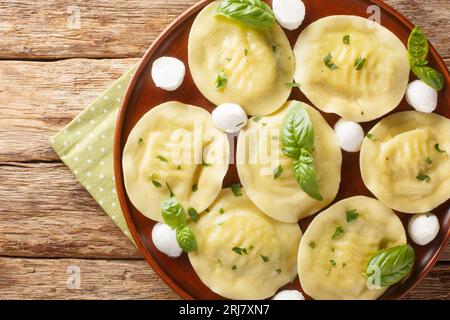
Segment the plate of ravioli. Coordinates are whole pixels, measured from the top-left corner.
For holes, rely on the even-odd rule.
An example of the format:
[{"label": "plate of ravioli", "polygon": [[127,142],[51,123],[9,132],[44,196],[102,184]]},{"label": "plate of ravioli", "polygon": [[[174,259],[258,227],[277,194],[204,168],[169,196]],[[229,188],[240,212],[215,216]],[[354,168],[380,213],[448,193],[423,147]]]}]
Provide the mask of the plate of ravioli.
[{"label": "plate of ravioli", "polygon": [[450,235],[450,75],[444,63],[419,26],[414,26],[392,8],[378,0],[343,0],[331,6],[326,1],[310,0],[204,0],[192,7],[169,26],[147,51],[129,85],[119,113],[115,136],[114,165],[118,196],[129,228],[139,249],[149,264],[169,286],[185,299],[286,300],[365,300],[402,298],[429,272],[447,245]]}]

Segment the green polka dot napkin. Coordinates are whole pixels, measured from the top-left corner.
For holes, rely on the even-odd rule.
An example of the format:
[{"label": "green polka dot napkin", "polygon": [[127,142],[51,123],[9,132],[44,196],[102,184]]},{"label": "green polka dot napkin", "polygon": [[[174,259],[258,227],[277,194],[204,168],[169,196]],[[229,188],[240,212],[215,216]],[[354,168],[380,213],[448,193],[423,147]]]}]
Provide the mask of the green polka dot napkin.
[{"label": "green polka dot napkin", "polygon": [[87,108],[62,130],[50,139],[52,146],[62,160],[70,169],[83,186],[87,190],[130,240],[132,239],[119,204],[115,186],[113,167],[113,151],[114,131],[119,107],[127,86],[133,74],[136,67],[133,67],[114,83]]}]

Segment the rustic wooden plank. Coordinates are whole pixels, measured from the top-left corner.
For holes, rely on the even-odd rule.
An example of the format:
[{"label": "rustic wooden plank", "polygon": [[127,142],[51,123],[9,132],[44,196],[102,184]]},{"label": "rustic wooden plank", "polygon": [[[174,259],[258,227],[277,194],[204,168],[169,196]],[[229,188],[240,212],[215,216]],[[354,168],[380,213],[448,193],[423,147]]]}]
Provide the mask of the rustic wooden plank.
[{"label": "rustic wooden plank", "polygon": [[[97,58],[140,57],[160,32],[178,16],[198,0],[129,0],[125,1],[91,0],[65,1],[57,0],[38,1],[30,0],[0,0],[0,59],[55,59],[72,57],[93,57]],[[423,1],[415,0],[385,0],[413,22],[422,26],[429,36],[430,41],[435,45],[442,56],[450,58],[450,49],[448,45],[450,38],[450,20],[447,15],[450,10],[450,2],[446,0]],[[80,23],[78,28],[78,18]]]},{"label": "rustic wooden plank", "polygon": [[24,164],[0,165],[0,256],[45,257],[72,257],[95,258],[124,259],[137,259],[141,257],[136,248],[75,179],[71,172],[61,163],[51,163],[45,164],[30,163]]},{"label": "rustic wooden plank", "polygon": [[[155,274],[145,261],[115,260],[58,259],[38,259],[8,258],[0,257],[0,270],[2,270],[2,281],[0,281],[0,299],[180,299],[177,295]],[[78,288],[74,273],[79,267],[80,281]]]},{"label": "rustic wooden plank", "polygon": [[[2,280],[0,284],[0,299],[134,299],[180,299],[177,295],[165,284],[159,278],[143,260],[95,260],[73,259],[42,259],[8,258],[0,257],[0,268],[2,272]],[[411,299],[450,299],[448,284],[450,280],[450,265],[440,263],[430,273],[406,298]],[[80,284],[79,289],[75,289],[77,283],[74,279],[72,270],[76,271],[78,266],[80,273]]]},{"label": "rustic wooden plank", "polygon": [[53,62],[0,61],[0,99],[2,106],[0,121],[0,162],[11,161],[52,161],[59,160],[48,141],[49,137],[60,130],[85,108],[116,79],[132,66],[140,59],[110,59],[106,60],[86,59],[70,59]]}]

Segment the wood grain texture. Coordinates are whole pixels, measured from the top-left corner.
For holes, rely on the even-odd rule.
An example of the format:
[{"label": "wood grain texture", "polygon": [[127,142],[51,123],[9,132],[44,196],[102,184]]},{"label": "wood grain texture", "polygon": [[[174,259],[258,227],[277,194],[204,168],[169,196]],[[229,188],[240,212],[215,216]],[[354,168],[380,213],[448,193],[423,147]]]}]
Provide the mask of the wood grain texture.
[{"label": "wood grain texture", "polygon": [[[0,59],[48,59],[82,57],[106,58],[140,57],[160,32],[182,12],[195,3],[197,0],[133,0],[121,1],[99,0],[49,0],[45,1],[23,0],[1,0],[0,5],[0,38],[1,36]],[[448,45],[450,38],[450,20],[448,16],[450,5],[449,0],[436,0],[424,2],[420,0],[386,0],[385,2],[391,5],[413,22],[422,26],[429,36],[430,41],[435,45],[439,53],[444,57],[450,57],[450,49]],[[78,29],[76,21],[79,9],[80,25]]]},{"label": "wood grain texture", "polygon": [[[0,284],[0,299],[133,299],[180,299],[177,295],[165,285],[144,261],[116,260],[55,259],[0,258],[0,270],[2,270],[2,280]],[[450,294],[447,286],[450,281],[450,265],[441,263],[435,266],[426,279],[422,281],[421,285],[408,295],[405,299],[450,299]],[[80,288],[75,290],[71,270],[75,267],[80,269]]]}]

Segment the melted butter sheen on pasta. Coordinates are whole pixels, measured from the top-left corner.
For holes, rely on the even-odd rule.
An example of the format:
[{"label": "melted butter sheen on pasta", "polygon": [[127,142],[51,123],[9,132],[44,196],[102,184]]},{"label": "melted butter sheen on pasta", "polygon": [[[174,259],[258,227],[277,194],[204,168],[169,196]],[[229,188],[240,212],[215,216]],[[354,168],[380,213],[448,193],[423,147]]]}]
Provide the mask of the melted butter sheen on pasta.
[{"label": "melted butter sheen on pasta", "polygon": [[198,222],[191,222],[190,225],[196,237],[198,245],[198,251],[194,253],[189,253],[189,259],[195,271],[202,281],[214,292],[224,297],[232,299],[264,299],[273,295],[281,287],[295,279],[297,273],[296,258],[301,235],[301,230],[297,224],[282,223],[272,219],[264,214],[250,202],[243,188],[241,196],[236,197],[230,189],[224,189],[207,212],[203,214]]},{"label": "melted butter sheen on pasta", "polygon": [[[360,163],[362,177],[366,185],[381,202],[398,211],[409,213],[424,213],[432,210],[450,198],[450,159],[448,153],[450,149],[450,120],[436,114],[428,114],[412,111],[396,113],[379,122],[370,132],[375,140],[365,139],[361,148]],[[446,152],[440,152],[435,148],[438,143],[441,150],[446,150]]]},{"label": "melted butter sheen on pasta", "polygon": [[214,200],[219,193],[221,189],[223,179],[228,169],[229,144],[226,135],[214,127],[210,114],[205,109],[176,102],[168,102],[154,108],[144,115],[132,130],[125,146],[123,156],[123,164],[124,180],[127,193],[132,203],[139,211],[152,220],[163,221],[161,214],[161,202],[169,198],[171,191],[186,210],[191,207],[200,212],[206,209]]},{"label": "melted butter sheen on pasta", "polygon": [[[268,29],[264,28],[258,29],[248,27],[242,24],[224,17],[214,15],[219,2],[213,2],[202,10],[195,20],[190,33],[188,46],[190,70],[196,85],[203,95],[216,105],[231,102],[239,104],[251,115],[264,115],[269,114],[281,107],[288,98],[292,89],[285,84],[292,82],[294,71],[294,57],[288,39],[278,24]],[[226,81],[223,88],[216,88],[216,79],[221,71]]]},{"label": "melted butter sheen on pasta", "polygon": [[[401,101],[405,93],[409,76],[409,66],[405,46],[391,31],[372,21],[357,16],[331,16],[319,20],[308,26],[300,35],[294,49],[296,60],[295,80],[301,85],[301,90],[315,106],[325,112],[335,113],[347,120],[362,122],[370,121],[380,117],[394,109]],[[354,64],[360,59],[366,59],[359,71]],[[324,59],[330,54],[329,65],[333,63],[336,67],[330,68],[325,64]],[[344,43],[344,36],[348,36],[348,43]]]},{"label": "melted butter sheen on pasta", "polygon": [[[302,105],[308,113],[314,128],[315,136],[313,156],[320,192],[324,199],[323,201],[318,201],[310,197],[302,190],[293,174],[293,160],[285,155],[282,151],[280,136],[283,121],[292,106],[300,102],[294,101],[289,101],[277,112],[269,116],[250,119],[246,127],[240,133],[237,146],[237,169],[242,184],[246,190],[249,197],[263,212],[275,219],[285,222],[296,222],[300,219],[313,214],[333,201],[339,189],[341,178],[341,172],[342,154],[335,133],[318,111],[304,103]],[[281,165],[282,171],[281,175],[275,179],[274,173]]]},{"label": "melted butter sheen on pasta", "polygon": [[[340,201],[321,213],[311,222],[300,243],[298,259],[298,271],[301,284],[306,293],[317,300],[333,300],[376,299],[384,293],[388,287],[370,290],[367,286],[367,280],[363,275],[372,256],[379,250],[395,246],[406,244],[406,236],[404,228],[400,220],[391,209],[375,199],[362,196],[357,196]],[[347,222],[346,212],[350,210],[355,210],[360,215],[354,220]],[[333,239],[337,227],[341,227],[343,231],[341,235]]]}]

